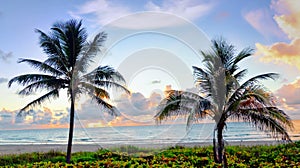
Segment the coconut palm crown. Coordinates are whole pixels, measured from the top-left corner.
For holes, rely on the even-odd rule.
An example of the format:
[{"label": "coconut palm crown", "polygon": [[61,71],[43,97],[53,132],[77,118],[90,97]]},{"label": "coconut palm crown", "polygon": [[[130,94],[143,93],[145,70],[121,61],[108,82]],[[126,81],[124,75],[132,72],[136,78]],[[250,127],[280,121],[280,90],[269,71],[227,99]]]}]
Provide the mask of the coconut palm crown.
[{"label": "coconut palm crown", "polygon": [[48,91],[43,95],[29,103],[19,111],[21,113],[40,104],[49,99],[54,99],[59,97],[59,91],[66,88],[70,103],[70,112],[69,135],[66,161],[70,163],[74,123],[75,101],[82,94],[87,94],[98,104],[107,109],[106,111],[110,112],[111,115],[118,115],[116,108],[107,101],[106,100],[110,99],[110,95],[107,89],[112,87],[117,88],[129,93],[125,86],[125,81],[121,74],[109,66],[99,66],[87,74],[87,71],[96,56],[100,51],[107,36],[106,34],[102,32],[96,35],[91,42],[87,40],[87,33],[85,28],[82,28],[82,21],[71,20],[64,22],[58,22],[54,24],[49,35],[39,30],[35,30],[39,35],[39,42],[40,46],[47,55],[46,60],[42,62],[37,60],[29,59],[20,59],[18,63],[26,63],[43,73],[37,74],[27,74],[18,76],[11,79],[8,84],[9,88],[13,83],[17,83],[25,87],[17,94],[24,95],[30,95],[42,90]]},{"label": "coconut palm crown", "polygon": [[[187,126],[200,119],[211,117],[215,122],[215,128],[213,132],[213,139],[215,162],[226,164],[226,158],[224,152],[224,145],[223,132],[226,127],[227,120],[234,121],[241,121],[249,123],[258,129],[270,132],[274,138],[282,136],[291,141],[287,131],[293,127],[290,117],[283,111],[276,107],[275,99],[269,91],[262,85],[261,80],[274,79],[279,75],[275,73],[267,73],[255,76],[247,80],[242,81],[247,72],[247,69],[241,69],[238,64],[246,58],[252,56],[253,50],[247,47],[237,54],[235,54],[235,47],[227,43],[223,38],[212,40],[212,46],[211,50],[207,52],[201,51],[203,58],[204,68],[193,66],[195,83],[199,90],[199,94],[182,91],[173,90],[167,91],[167,96],[160,104],[159,109],[155,117],[156,121],[160,122],[174,116],[187,116]],[[215,139],[215,133],[217,133],[217,146]]]}]

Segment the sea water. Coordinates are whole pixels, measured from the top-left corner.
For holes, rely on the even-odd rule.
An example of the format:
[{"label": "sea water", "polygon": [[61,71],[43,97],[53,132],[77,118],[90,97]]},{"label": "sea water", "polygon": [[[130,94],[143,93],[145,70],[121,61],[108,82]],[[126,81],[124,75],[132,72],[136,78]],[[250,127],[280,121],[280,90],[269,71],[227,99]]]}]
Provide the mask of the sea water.
[{"label": "sea water", "polygon": [[[164,125],[138,126],[107,127],[89,128],[76,127],[74,131],[73,144],[96,144],[103,145],[107,144],[130,145],[145,144],[149,145],[154,144],[168,144],[172,145],[178,143],[196,143],[211,142],[213,137],[213,130],[215,125],[212,123],[204,123],[202,124],[193,124],[189,130],[184,124]],[[42,144],[66,144],[68,139],[68,129],[64,128],[58,129],[46,129],[24,130],[0,130],[0,145]],[[268,132],[260,131],[257,130],[246,123],[240,122],[229,122],[224,132],[224,139],[227,141],[269,141],[274,140]],[[294,140],[300,140],[299,134],[291,134],[291,138]]]}]

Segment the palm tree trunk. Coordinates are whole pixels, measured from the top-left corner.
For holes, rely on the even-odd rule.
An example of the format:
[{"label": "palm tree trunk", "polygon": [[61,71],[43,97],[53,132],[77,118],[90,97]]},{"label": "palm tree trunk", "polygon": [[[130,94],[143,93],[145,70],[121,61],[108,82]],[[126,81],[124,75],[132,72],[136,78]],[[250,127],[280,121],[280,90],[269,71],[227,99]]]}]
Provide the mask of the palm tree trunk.
[{"label": "palm tree trunk", "polygon": [[223,151],[223,138],[222,131],[224,131],[220,128],[218,128],[217,133],[218,150],[217,153],[218,151],[218,162],[221,163],[223,157],[222,153],[223,155],[222,149]]},{"label": "palm tree trunk", "polygon": [[70,95],[71,93],[71,103],[70,116],[69,131],[68,143],[67,150],[66,162],[69,163],[70,163],[71,159],[72,142],[73,137],[74,121],[74,99],[75,99],[73,94],[71,90]]},{"label": "palm tree trunk", "polygon": [[214,129],[213,134],[213,148],[214,160],[217,164],[218,163],[218,159],[216,149],[216,142],[215,135],[216,129]]},{"label": "palm tree trunk", "polygon": [[219,126],[217,130],[217,141],[218,149],[217,154],[218,152],[217,161],[218,159],[217,163],[222,163],[223,165],[223,167],[227,168],[227,164],[226,157],[224,149],[224,145],[223,132],[224,125],[223,124],[219,125]]}]

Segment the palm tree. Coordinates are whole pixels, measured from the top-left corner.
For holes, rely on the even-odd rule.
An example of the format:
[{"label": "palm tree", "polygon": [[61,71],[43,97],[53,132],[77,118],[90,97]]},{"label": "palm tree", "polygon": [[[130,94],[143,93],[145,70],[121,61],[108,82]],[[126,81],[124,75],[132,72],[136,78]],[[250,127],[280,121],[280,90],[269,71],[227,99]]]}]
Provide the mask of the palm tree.
[{"label": "palm tree", "polygon": [[59,91],[63,89],[67,89],[67,93],[70,101],[70,113],[69,134],[66,160],[69,164],[71,157],[71,153],[73,133],[74,123],[75,101],[83,93],[88,95],[100,105],[108,110],[111,115],[118,115],[116,108],[106,101],[111,98],[107,89],[112,87],[120,89],[129,93],[125,86],[125,81],[121,74],[109,66],[99,66],[87,74],[87,70],[92,62],[94,57],[97,55],[106,39],[107,35],[102,32],[96,35],[91,42],[87,41],[87,34],[85,28],[82,28],[82,21],[70,20],[66,22],[58,22],[54,24],[49,35],[39,30],[35,31],[40,34],[39,42],[40,46],[47,55],[47,59],[43,62],[31,59],[19,59],[19,63],[27,63],[36,69],[42,72],[41,74],[27,74],[18,76],[13,78],[9,81],[8,86],[11,87],[12,83],[17,83],[25,87],[17,94],[24,95],[30,95],[39,90],[47,90],[47,93],[29,103],[21,109],[19,114],[37,105],[39,105],[46,100],[53,98],[54,99],[59,97]]},{"label": "palm tree", "polygon": [[[223,134],[224,129],[228,120],[235,121],[240,121],[247,122],[261,130],[272,132],[272,136],[276,138],[280,135],[285,137],[291,141],[287,131],[288,129],[293,127],[291,120],[285,112],[276,107],[275,100],[271,93],[259,82],[262,80],[271,79],[275,79],[278,75],[274,73],[268,73],[255,76],[247,80],[240,84],[247,71],[245,68],[241,70],[238,64],[243,60],[251,56],[253,51],[252,49],[246,48],[236,55],[234,46],[227,43],[224,39],[221,38],[216,40],[212,40],[212,49],[208,52],[200,51],[204,58],[203,61],[205,68],[193,66],[195,81],[196,86],[199,88],[199,94],[181,91],[173,90],[168,91],[165,99],[160,103],[159,110],[155,116],[156,122],[160,122],[174,116],[187,116],[187,126],[194,122],[204,118],[211,117],[215,122],[215,126],[213,134],[214,158],[216,163],[224,163],[226,166],[226,161]],[[217,144],[216,146],[215,134],[217,134]]]}]

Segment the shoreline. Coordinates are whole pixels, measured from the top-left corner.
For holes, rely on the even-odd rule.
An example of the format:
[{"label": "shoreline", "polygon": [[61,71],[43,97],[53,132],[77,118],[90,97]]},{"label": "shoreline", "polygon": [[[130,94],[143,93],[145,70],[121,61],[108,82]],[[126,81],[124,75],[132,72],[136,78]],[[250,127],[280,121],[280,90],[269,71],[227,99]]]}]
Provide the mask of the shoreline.
[{"label": "shoreline", "polygon": [[[198,143],[192,142],[194,143],[178,143],[173,145],[167,144],[169,143],[163,144],[101,144],[73,144],[72,149],[72,153],[79,152],[94,152],[101,148],[105,149],[109,149],[118,147],[123,146],[133,146],[141,148],[154,149],[160,149],[162,150],[171,147],[177,146],[192,147],[211,146],[213,142],[202,142]],[[32,144],[10,145],[4,145],[0,144],[0,155],[19,154],[25,153],[40,152],[48,152],[53,150],[56,151],[66,152],[67,146],[68,145],[60,144]],[[273,140],[275,141],[232,141],[227,143],[226,146],[246,146],[267,145],[276,145],[286,143],[282,141],[277,141]]]}]

